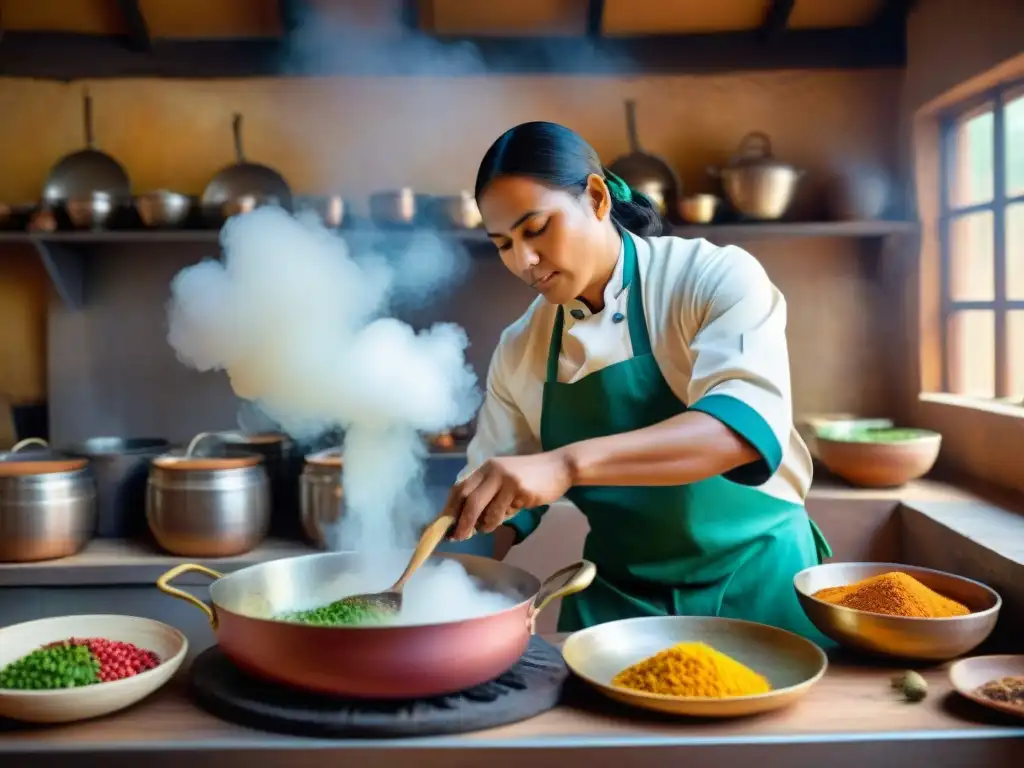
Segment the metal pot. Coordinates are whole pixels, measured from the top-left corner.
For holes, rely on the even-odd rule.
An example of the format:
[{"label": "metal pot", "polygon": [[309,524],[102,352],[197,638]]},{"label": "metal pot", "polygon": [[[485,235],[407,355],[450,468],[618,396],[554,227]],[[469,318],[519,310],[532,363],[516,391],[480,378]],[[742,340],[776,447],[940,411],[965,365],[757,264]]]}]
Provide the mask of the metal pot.
[{"label": "metal pot", "polygon": [[467,191],[462,191],[459,195],[437,197],[432,201],[433,214],[439,226],[452,229],[474,229],[482,226],[482,218],[476,201],[472,193]]},{"label": "metal pot", "polygon": [[678,176],[668,162],[656,155],[643,151],[639,142],[636,120],[636,102],[628,99],[625,104],[626,111],[627,131],[630,153],[617,159],[607,167],[622,179],[633,189],[640,192],[649,198],[662,216],[675,209],[681,190],[681,184]]},{"label": "metal pot", "polygon": [[270,485],[271,507],[271,533],[281,536],[296,536],[300,534],[299,515],[298,480],[303,468],[303,454],[287,435],[275,432],[247,433],[240,431],[230,431],[216,434],[217,438],[236,450],[259,455],[263,460],[263,466],[267,474]]},{"label": "metal pot", "polygon": [[723,168],[709,168],[708,172],[721,178],[726,197],[735,209],[745,217],[760,220],[774,220],[782,217],[792,201],[798,181],[804,172],[775,159],[772,154],[770,138],[764,132],[751,132],[745,136],[727,166]]},{"label": "metal pot", "polygon": [[299,481],[300,499],[300,517],[303,530],[308,539],[321,549],[327,549],[329,543],[324,528],[339,522],[342,515],[343,492],[342,487],[342,458],[340,449],[332,449],[307,456]]},{"label": "metal pot", "polygon": [[163,439],[147,438],[93,437],[65,449],[69,455],[88,458],[95,481],[98,512],[97,536],[101,538],[131,538],[146,532],[144,513],[150,460],[168,450],[169,442]]},{"label": "metal pot", "polygon": [[236,163],[220,170],[208,184],[202,195],[201,204],[207,217],[219,217],[224,215],[224,206],[231,201],[250,196],[258,200],[272,199],[287,209],[291,209],[292,195],[290,187],[278,172],[262,164],[248,162],[245,157],[242,140],[242,115],[235,114],[232,122],[236,159]]},{"label": "metal pot", "polygon": [[[318,693],[370,699],[409,699],[444,695],[467,689],[500,676],[521,657],[533,632],[536,615],[554,599],[578,592],[590,585],[597,572],[593,564],[584,560],[558,572],[543,583],[525,570],[488,558],[469,555],[443,554],[432,559],[456,559],[484,588],[516,597],[516,606],[480,617],[442,623],[399,626],[318,627],[267,618],[271,606],[293,604],[345,574],[361,571],[361,556],[353,552],[318,554],[282,559],[245,568],[225,576],[200,565],[184,564],[167,571],[156,583],[160,591],[191,603],[206,613],[221,649],[236,665],[267,680]],[[216,579],[210,587],[212,607],[170,584],[179,575],[194,572]]]},{"label": "metal pot", "polygon": [[64,209],[73,227],[77,229],[89,229],[98,230],[103,228],[113,214],[115,207],[115,200],[109,193],[102,191],[94,191],[85,195],[69,197],[64,203]]},{"label": "metal pot", "polygon": [[[87,544],[94,534],[97,516],[94,484],[86,459],[66,456],[50,451],[45,441],[34,437],[19,443],[9,452],[0,454],[0,562],[25,562],[61,558],[77,553]],[[23,450],[27,445],[38,444],[41,448]]]},{"label": "metal pot", "polygon": [[160,547],[173,554],[192,557],[226,557],[248,552],[262,542],[269,530],[271,502],[268,477],[259,455],[221,449],[214,455],[198,457],[185,452],[166,453],[152,460],[147,484],[146,515],[149,528]]},{"label": "metal pot", "polygon": [[83,97],[83,108],[86,148],[68,155],[56,163],[50,171],[43,190],[43,199],[51,205],[60,205],[71,198],[84,198],[95,192],[106,192],[117,204],[130,198],[130,180],[123,166],[111,156],[97,149],[93,128],[91,97],[87,91]]},{"label": "metal pot", "polygon": [[305,196],[295,199],[295,213],[306,211],[312,212],[318,219],[323,226],[329,229],[339,229],[346,221],[346,206],[345,201],[340,195],[328,195],[326,196]]},{"label": "metal pot", "polygon": [[681,198],[679,205],[679,216],[685,222],[695,224],[704,224],[712,222],[720,202],[719,198],[710,194],[696,194]]},{"label": "metal pot", "polygon": [[148,192],[136,198],[135,205],[143,225],[152,228],[173,228],[182,224],[190,213],[194,204],[194,199],[190,196],[167,190],[161,189]]},{"label": "metal pot", "polygon": [[371,220],[379,226],[388,227],[406,227],[413,226],[419,222],[422,208],[428,199],[426,195],[417,195],[412,188],[404,188],[394,191],[377,192],[369,197],[369,211]]}]

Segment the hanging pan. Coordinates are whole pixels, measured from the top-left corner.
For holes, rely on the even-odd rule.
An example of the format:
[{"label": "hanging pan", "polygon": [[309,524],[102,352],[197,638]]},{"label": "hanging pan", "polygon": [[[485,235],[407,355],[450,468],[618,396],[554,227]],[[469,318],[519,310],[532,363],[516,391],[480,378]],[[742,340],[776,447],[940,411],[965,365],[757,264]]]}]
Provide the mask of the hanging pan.
[{"label": "hanging pan", "polygon": [[292,195],[289,185],[278,172],[265,165],[249,162],[245,158],[242,139],[242,114],[234,114],[233,129],[236,158],[236,163],[220,170],[208,184],[202,196],[201,202],[204,213],[211,218],[223,218],[226,214],[248,210],[261,204],[277,204],[291,210]]},{"label": "hanging pan", "polygon": [[48,205],[63,205],[68,199],[86,199],[97,193],[106,193],[117,205],[130,198],[130,180],[123,166],[111,156],[97,149],[93,128],[91,96],[86,91],[83,98],[84,112],[85,148],[64,157],[53,166],[44,185],[43,198]]},{"label": "hanging pan", "polygon": [[643,151],[639,142],[636,117],[636,102],[628,99],[625,103],[628,136],[630,152],[617,159],[607,168],[627,182],[631,188],[648,196],[663,217],[670,210],[675,210],[681,190],[681,184],[676,173],[664,159],[656,155]]}]

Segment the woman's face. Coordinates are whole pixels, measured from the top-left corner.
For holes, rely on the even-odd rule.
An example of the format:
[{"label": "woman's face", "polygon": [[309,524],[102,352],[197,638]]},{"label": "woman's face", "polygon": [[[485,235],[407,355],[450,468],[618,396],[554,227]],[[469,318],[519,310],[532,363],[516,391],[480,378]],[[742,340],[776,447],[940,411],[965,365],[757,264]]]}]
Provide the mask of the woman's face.
[{"label": "woman's face", "polygon": [[542,294],[552,304],[564,304],[581,295],[594,283],[606,277],[600,274],[602,250],[610,223],[610,199],[607,188],[601,178],[592,174],[582,195],[551,188],[530,177],[518,176],[501,177],[488,184],[478,202],[486,231],[498,249],[504,264],[515,275]]}]

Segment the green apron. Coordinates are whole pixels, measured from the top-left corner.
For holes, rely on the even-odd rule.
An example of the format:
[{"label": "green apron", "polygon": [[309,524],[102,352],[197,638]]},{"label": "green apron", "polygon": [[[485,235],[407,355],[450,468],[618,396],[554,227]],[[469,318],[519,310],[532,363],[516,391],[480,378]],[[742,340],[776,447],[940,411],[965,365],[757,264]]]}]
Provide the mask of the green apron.
[{"label": "green apron", "polygon": [[[801,505],[780,500],[720,476],[687,485],[668,487],[573,487],[566,495],[586,516],[590,525],[583,556],[596,564],[598,575],[590,588],[563,601],[558,631],[573,631],[604,622],[636,616],[669,615],[719,616],[750,620],[791,630],[823,644],[827,642],[813,627],[798,604],[792,581],[797,572],[831,555],[827,544]],[[551,338],[541,420],[541,444],[544,451],[596,437],[622,433],[653,425],[687,410],[663,378],[652,352],[643,306],[635,242],[624,232],[623,286],[630,286],[626,311],[633,357],[588,375],[573,384],[557,382],[565,309],[559,307]],[[541,510],[523,510],[510,523],[519,536],[537,526]]]}]

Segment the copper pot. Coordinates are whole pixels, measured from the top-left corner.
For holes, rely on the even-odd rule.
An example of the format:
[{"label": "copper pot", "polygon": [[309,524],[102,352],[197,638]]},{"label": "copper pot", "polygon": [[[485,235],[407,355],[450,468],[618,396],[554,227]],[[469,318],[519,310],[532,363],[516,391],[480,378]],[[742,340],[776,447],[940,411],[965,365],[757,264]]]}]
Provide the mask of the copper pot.
[{"label": "copper pot", "polygon": [[[555,599],[586,589],[597,573],[593,564],[584,560],[561,570],[544,582],[522,569],[485,557],[454,554],[437,555],[435,559],[454,559],[485,588],[518,598],[516,606],[475,618],[431,624],[383,626],[319,627],[272,619],[272,601],[287,603],[324,589],[342,574],[360,570],[362,556],[351,551],[288,558],[255,565],[224,575],[198,564],[183,564],[171,569],[156,582],[159,590],[197,606],[207,615],[221,649],[239,668],[270,681],[317,693],[369,699],[411,699],[451,694],[494,679],[512,667],[524,652],[533,633],[536,615]],[[215,580],[210,587],[211,605],[169,584],[178,577],[187,573],[202,573]]]}]

